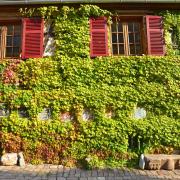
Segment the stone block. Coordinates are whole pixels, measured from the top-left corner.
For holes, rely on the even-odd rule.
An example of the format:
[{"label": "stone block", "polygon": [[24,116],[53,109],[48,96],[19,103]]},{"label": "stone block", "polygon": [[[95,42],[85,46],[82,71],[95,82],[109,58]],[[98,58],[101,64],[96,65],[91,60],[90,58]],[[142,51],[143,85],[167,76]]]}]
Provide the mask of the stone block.
[{"label": "stone block", "polygon": [[159,170],[161,166],[161,161],[159,160],[150,160],[148,164],[148,169],[153,170]]},{"label": "stone block", "polygon": [[17,153],[5,153],[5,154],[1,156],[1,164],[5,166],[8,166],[17,165],[18,157]]},{"label": "stone block", "polygon": [[179,160],[175,160],[174,166],[175,164],[175,169],[180,169],[180,158]]},{"label": "stone block", "polygon": [[25,162],[24,157],[22,152],[21,152],[19,153],[18,154],[18,164],[19,166],[24,167],[25,166]]},{"label": "stone block", "polygon": [[139,165],[140,169],[144,169],[145,165],[144,154],[141,154],[139,162]]},{"label": "stone block", "polygon": [[169,170],[180,169],[180,155],[172,154],[173,155],[159,154],[154,154],[148,155],[148,154],[144,156],[145,164],[145,169],[156,170],[162,169]]},{"label": "stone block", "polygon": [[172,158],[168,158],[170,159],[167,159],[166,166],[166,170],[174,170],[174,164],[175,166],[174,161]]}]

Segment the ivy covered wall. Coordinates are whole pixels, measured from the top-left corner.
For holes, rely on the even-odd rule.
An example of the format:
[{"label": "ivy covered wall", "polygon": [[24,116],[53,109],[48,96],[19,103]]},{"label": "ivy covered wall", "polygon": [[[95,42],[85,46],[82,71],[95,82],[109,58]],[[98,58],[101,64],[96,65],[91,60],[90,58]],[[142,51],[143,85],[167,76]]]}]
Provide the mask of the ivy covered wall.
[{"label": "ivy covered wall", "polygon": [[167,54],[170,55],[180,55],[180,22],[180,12],[178,11],[167,11],[169,10],[165,11],[159,12],[159,15],[163,16],[164,26],[164,31],[165,39]]},{"label": "ivy covered wall", "polygon": [[[108,11],[101,10],[97,6],[85,5],[77,9],[66,7],[59,9],[54,7],[47,9],[46,7],[35,10],[30,10],[24,14],[31,16],[41,14],[45,19],[54,18],[54,29],[56,45],[56,52],[53,58],[29,59],[25,61],[15,60],[5,60],[0,62],[0,71],[1,75],[0,86],[0,97],[2,117],[0,123],[0,134],[1,152],[11,152],[24,151],[26,162],[37,163],[58,163],[69,166],[86,164],[87,167],[120,166],[124,166],[137,159],[138,155],[143,152],[154,153],[170,153],[175,149],[180,148],[180,96],[179,92],[180,84],[180,60],[179,56],[152,57],[148,56],[118,57],[102,57],[90,59],[89,54],[89,17],[94,16],[111,15]],[[136,117],[136,111],[141,108],[144,113],[143,118]]]}]

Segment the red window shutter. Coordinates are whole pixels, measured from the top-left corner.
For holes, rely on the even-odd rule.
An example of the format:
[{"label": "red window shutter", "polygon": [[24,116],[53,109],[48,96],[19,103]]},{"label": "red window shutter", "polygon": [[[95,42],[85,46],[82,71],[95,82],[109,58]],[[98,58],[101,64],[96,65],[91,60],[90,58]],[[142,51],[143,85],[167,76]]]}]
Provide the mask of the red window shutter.
[{"label": "red window shutter", "polygon": [[23,27],[22,44],[22,59],[31,58],[38,58],[43,56],[43,37],[44,33],[43,32],[44,24],[44,20],[39,18],[24,18],[23,21]]},{"label": "red window shutter", "polygon": [[91,57],[102,56],[108,56],[108,45],[107,28],[107,18],[105,17],[100,17],[96,18],[91,18],[90,21],[90,30],[91,36],[90,51],[90,55]]},{"label": "red window shutter", "polygon": [[148,54],[151,55],[161,55],[159,56],[165,55],[165,44],[163,36],[163,28],[162,17],[160,16],[146,16],[147,35],[148,47]]}]

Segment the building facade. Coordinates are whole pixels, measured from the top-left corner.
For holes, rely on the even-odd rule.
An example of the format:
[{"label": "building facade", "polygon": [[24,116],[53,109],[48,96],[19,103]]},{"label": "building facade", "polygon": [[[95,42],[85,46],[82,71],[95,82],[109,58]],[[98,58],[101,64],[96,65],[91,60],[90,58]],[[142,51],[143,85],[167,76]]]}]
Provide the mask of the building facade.
[{"label": "building facade", "polygon": [[166,51],[163,27],[163,18],[157,15],[157,12],[165,10],[180,10],[180,2],[176,1],[142,1],[138,0],[134,1],[119,1],[115,0],[110,2],[108,1],[95,1],[91,2],[81,1],[49,1],[0,1],[0,24],[1,31],[0,38],[1,36],[0,55],[1,59],[8,58],[19,58],[21,59],[34,58],[52,55],[54,51],[52,44],[54,43],[51,33],[47,32],[49,29],[48,25],[45,26],[45,20],[39,17],[27,18],[22,17],[18,10],[21,8],[30,8],[55,5],[59,7],[66,5],[77,8],[82,3],[92,3],[99,6],[103,9],[107,9],[113,13],[111,17],[112,21],[111,25],[107,25],[107,17],[102,17],[90,18],[90,34],[91,38],[90,45],[90,53],[91,57],[101,56],[122,55],[165,55]]}]

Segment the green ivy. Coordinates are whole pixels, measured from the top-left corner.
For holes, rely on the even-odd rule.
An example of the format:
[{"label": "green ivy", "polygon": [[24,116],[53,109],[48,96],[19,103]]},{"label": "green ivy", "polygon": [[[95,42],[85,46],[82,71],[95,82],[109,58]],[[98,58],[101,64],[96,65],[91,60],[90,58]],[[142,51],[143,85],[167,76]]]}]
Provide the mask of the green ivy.
[{"label": "green ivy", "polygon": [[[180,12],[178,11],[170,11],[166,10],[168,11],[163,11],[159,13],[162,17],[163,15],[164,32],[165,37],[166,47],[167,54],[172,55],[180,55],[180,26],[179,28],[180,20]],[[176,45],[177,47],[175,48],[172,46]],[[173,45],[172,41],[174,41],[173,43],[177,43]]]},{"label": "green ivy", "polygon": [[[179,84],[180,60],[179,56],[151,57],[152,56],[114,57],[101,57],[90,59],[89,54],[89,42],[90,38],[89,25],[89,17],[96,16],[105,16],[109,17],[111,13],[100,9],[99,7],[90,5],[83,5],[76,9],[65,6],[61,8],[51,7],[47,8],[29,9],[22,11],[24,16],[35,16],[40,15],[47,19],[52,18],[53,22],[56,45],[56,52],[54,57],[35,59],[29,59],[25,61],[0,61],[0,73],[2,78],[0,80],[0,97],[1,107],[7,107],[10,111],[10,116],[1,118],[0,125],[0,142],[2,151],[11,152],[23,151],[27,162],[36,163],[60,163],[69,166],[82,164],[86,164],[88,168],[107,166],[117,167],[124,166],[136,159],[141,152],[153,152],[154,148],[165,152],[166,146],[170,149],[178,149],[180,145],[179,132],[180,134],[180,119]],[[143,119],[134,119],[134,110],[137,106],[143,108],[147,111],[147,116]],[[45,108],[49,108],[53,111],[50,119],[45,121],[39,119],[38,114]],[[69,112],[73,114],[74,119],[69,122],[63,122],[61,115],[64,112]],[[85,109],[93,114],[92,120],[83,121],[82,114]],[[28,117],[24,119],[18,115],[18,109],[26,109]],[[107,116],[109,112],[112,116]]]}]

